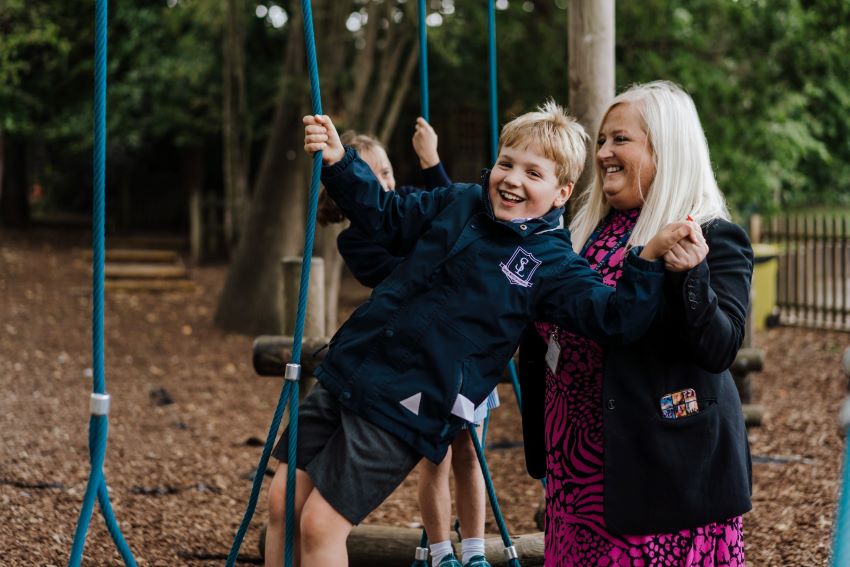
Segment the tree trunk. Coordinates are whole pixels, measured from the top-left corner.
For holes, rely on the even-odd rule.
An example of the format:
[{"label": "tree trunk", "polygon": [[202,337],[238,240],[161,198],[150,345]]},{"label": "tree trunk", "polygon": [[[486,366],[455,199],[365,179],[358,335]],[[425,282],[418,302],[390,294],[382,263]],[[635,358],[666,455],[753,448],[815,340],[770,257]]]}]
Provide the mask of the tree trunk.
[{"label": "tree trunk", "polygon": [[5,149],[4,151],[5,143],[5,134],[1,123],[0,126],[0,200],[2,200],[3,191],[4,183],[4,177]]},{"label": "tree trunk", "polygon": [[[351,124],[362,121],[354,119],[360,111],[373,71],[376,58],[376,47],[379,28],[378,16],[379,6],[376,2],[369,3],[367,14],[368,18],[367,22],[364,45],[362,49],[358,50],[354,60],[353,68],[357,70],[353,78],[354,83],[350,93],[345,99],[347,121]],[[392,8],[392,3],[387,3],[388,8]]]},{"label": "tree trunk", "polygon": [[570,110],[584,127],[591,138],[584,171],[576,185],[570,202],[576,202],[579,195],[593,178],[593,171],[595,141],[594,137],[603,113],[615,93],[615,13],[614,0],[571,0],[568,9],[569,67],[569,92]]},{"label": "tree trunk", "polygon": [[[402,105],[405,99],[410,86],[414,70],[416,69],[419,57],[419,47],[417,42],[410,51],[404,69],[401,74],[401,80],[394,94],[392,102],[389,109],[384,116],[379,138],[384,144],[388,143],[392,133],[396,128]],[[396,74],[392,77],[386,76],[382,77],[382,81],[390,81],[399,75]]]},{"label": "tree trunk", "polygon": [[342,270],[344,263],[337,246],[337,237],[346,226],[341,223],[336,223],[318,229],[316,252],[324,259],[326,328],[329,336],[335,332],[339,324],[338,318],[339,298]]},{"label": "tree trunk", "polygon": [[7,227],[24,227],[28,225],[30,220],[30,213],[27,189],[26,160],[25,142],[16,143],[12,140],[5,139],[3,144],[4,148],[2,190],[0,190],[0,224]]},{"label": "tree trunk", "polygon": [[205,152],[202,146],[181,149],[180,172],[180,179],[182,194],[189,204],[190,224],[190,239],[193,261],[201,262],[209,251],[209,223],[204,222],[203,211],[203,191],[205,168],[204,158]]},{"label": "tree trunk", "polygon": [[224,233],[227,248],[232,251],[243,227],[247,197],[248,170],[250,145],[250,118],[247,108],[247,98],[244,61],[244,9],[244,3],[239,0],[227,0],[226,24],[223,42],[223,98],[222,121],[224,179],[225,192]]},{"label": "tree trunk", "polygon": [[305,173],[309,168],[303,149],[303,131],[300,127],[300,118],[307,110],[306,106],[303,35],[299,18],[293,18],[284,65],[283,74],[272,126],[254,187],[244,231],[236,247],[214,320],[224,330],[249,334],[279,334],[281,330],[282,308],[282,288],[280,260],[283,255],[300,255],[303,251],[303,240],[306,193]]}]

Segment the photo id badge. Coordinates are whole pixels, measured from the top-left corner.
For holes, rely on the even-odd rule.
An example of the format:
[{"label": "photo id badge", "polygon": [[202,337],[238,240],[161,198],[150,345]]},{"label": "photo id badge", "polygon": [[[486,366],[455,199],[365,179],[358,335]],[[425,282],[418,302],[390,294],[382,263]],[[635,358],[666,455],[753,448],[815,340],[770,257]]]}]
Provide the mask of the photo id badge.
[{"label": "photo id badge", "polygon": [[559,344],[557,331],[555,331],[550,334],[547,351],[545,357],[546,362],[553,375],[555,374],[560,356],[561,349]]},{"label": "photo id badge", "polygon": [[667,419],[677,419],[698,413],[699,409],[695,392],[692,388],[688,388],[675,392],[673,392],[662,397],[660,403],[663,417]]}]

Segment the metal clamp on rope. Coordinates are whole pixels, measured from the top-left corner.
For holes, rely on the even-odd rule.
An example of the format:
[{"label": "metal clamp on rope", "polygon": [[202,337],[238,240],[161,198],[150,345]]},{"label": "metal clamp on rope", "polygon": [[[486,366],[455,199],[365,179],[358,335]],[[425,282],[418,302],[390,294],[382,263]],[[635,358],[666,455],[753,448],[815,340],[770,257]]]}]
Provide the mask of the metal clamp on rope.
[{"label": "metal clamp on rope", "polygon": [[92,393],[90,400],[90,411],[91,415],[100,416],[108,415],[110,407],[110,396],[107,394]]},{"label": "metal clamp on rope", "polygon": [[510,561],[518,558],[518,554],[516,550],[515,546],[511,545],[511,546],[504,548],[504,552],[505,560],[509,562]]},{"label": "metal clamp on rope", "polygon": [[417,547],[415,553],[415,561],[428,561],[429,557],[429,548]]},{"label": "metal clamp on rope", "polygon": [[287,363],[285,373],[285,379],[291,381],[300,381],[301,373],[301,365],[294,363]]}]

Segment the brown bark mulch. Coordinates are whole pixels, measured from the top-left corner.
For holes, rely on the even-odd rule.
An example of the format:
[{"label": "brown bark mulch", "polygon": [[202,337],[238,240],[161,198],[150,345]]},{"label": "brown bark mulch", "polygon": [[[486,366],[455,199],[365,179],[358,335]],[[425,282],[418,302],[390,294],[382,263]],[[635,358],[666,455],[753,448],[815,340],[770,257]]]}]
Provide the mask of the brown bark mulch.
[{"label": "brown bark mulch", "polygon": [[[225,275],[224,266],[193,268],[194,291],[174,293],[108,293],[105,312],[107,389],[113,397],[105,471],[116,515],[140,566],[222,565],[245,508],[251,485],[249,478],[261,453],[256,441],[265,439],[282,381],[255,376],[250,363],[251,337],[224,334],[210,322]],[[89,266],[80,251],[89,246],[85,235],[58,231],[0,232],[0,423],[3,441],[0,455],[0,565],[66,565],[89,472],[87,438],[89,395],[91,391],[91,312]],[[748,563],[757,566],[825,565],[828,561],[843,447],[836,417],[848,383],[840,368],[841,355],[850,342],[848,333],[781,328],[758,333],[754,344],[766,351],[764,372],[754,376],[754,398],[768,409],[764,425],[750,431],[754,465],[754,510],[744,517]],[[542,488],[525,474],[518,414],[510,386],[501,385],[502,408],[492,413],[488,457],[507,522],[513,533],[535,532],[534,515]],[[413,475],[366,522],[398,526],[420,526]],[[84,565],[122,565],[96,508],[86,544]],[[241,553],[248,563],[257,561],[257,531],[266,513],[265,488]],[[362,297],[362,290],[349,288],[351,298]],[[496,533],[495,523],[490,519],[487,532]]]}]

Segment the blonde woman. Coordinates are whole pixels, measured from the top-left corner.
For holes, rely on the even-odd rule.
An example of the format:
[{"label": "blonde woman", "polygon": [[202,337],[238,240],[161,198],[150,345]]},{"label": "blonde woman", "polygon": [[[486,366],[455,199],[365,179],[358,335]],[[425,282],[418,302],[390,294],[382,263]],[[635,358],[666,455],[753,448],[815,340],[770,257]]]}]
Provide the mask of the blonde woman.
[{"label": "blonde woman", "polygon": [[595,178],[570,225],[573,247],[609,285],[616,288],[627,250],[646,243],[663,225],[688,219],[700,227],[695,238],[681,241],[663,257],[667,270],[662,313],[642,339],[628,346],[605,346],[547,323],[537,323],[524,337],[520,356],[527,466],[533,477],[546,477],[546,566],[600,565],[739,566],[744,564],[742,514],[751,508],[751,463],[739,397],[728,369],[742,343],[752,270],[752,250],[744,231],[732,223],[711,168],[707,143],[692,99],[680,88],[666,81],[634,86],[616,97],[605,112],[597,137]]}]

